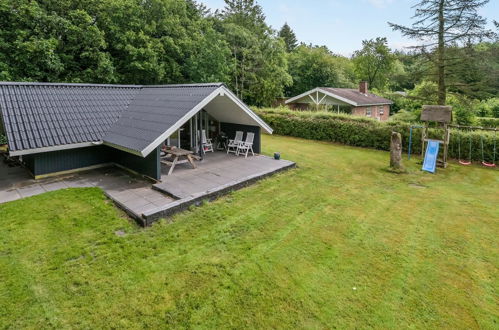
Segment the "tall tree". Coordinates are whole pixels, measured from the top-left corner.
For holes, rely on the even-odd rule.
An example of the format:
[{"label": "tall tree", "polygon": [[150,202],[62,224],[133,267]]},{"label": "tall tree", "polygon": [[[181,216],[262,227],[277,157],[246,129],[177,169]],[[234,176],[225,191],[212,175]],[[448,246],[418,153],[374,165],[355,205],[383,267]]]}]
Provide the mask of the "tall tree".
[{"label": "tall tree", "polygon": [[387,45],[387,39],[378,37],[379,38],[362,41],[362,49],[354,52],[353,57],[354,68],[360,79],[368,82],[370,86],[381,88],[385,87],[388,77],[388,75],[392,70],[395,58]]},{"label": "tall tree", "polygon": [[286,96],[294,96],[302,93],[308,90],[318,87],[352,87],[353,81],[350,62],[345,58],[333,55],[326,47],[319,47],[300,45],[295,51],[289,54],[289,71],[293,79],[293,85],[286,89]]},{"label": "tall tree", "polygon": [[296,36],[294,32],[291,28],[286,22],[279,31],[278,36],[283,39],[286,46],[287,52],[291,52],[296,49],[298,43],[297,40]]},{"label": "tall tree", "polygon": [[284,88],[291,84],[291,78],[287,71],[288,70],[286,52],[284,43],[266,23],[262,8],[253,0],[225,0],[226,5],[219,16],[222,22],[222,32],[230,46],[232,57],[232,74],[231,85],[239,97],[248,103],[256,105],[269,105],[277,97],[282,96]]},{"label": "tall tree", "polygon": [[446,102],[446,94],[447,90],[446,79],[446,70],[449,68],[451,59],[446,54],[446,47],[452,44],[456,44],[464,41],[468,42],[475,39],[480,39],[491,35],[491,31],[485,29],[486,19],[478,14],[478,9],[484,6],[490,0],[421,0],[414,6],[416,14],[412,17],[415,21],[410,27],[389,23],[393,30],[399,31],[405,36],[419,40],[422,44],[415,47],[427,55],[430,60],[434,63],[437,72],[438,90],[438,104],[444,105]]},{"label": "tall tree", "polygon": [[221,13],[225,22],[233,23],[243,27],[255,33],[263,33],[267,31],[268,27],[265,22],[265,16],[262,7],[254,0],[225,0],[225,6]]},{"label": "tall tree", "polygon": [[[116,82],[115,70],[108,52],[104,34],[96,25],[93,17],[86,11],[74,6],[66,6],[65,10],[57,11],[58,5],[40,1],[16,0],[1,0],[0,5],[0,79],[5,80],[57,81],[76,82]],[[89,10],[93,7],[88,3]]]}]

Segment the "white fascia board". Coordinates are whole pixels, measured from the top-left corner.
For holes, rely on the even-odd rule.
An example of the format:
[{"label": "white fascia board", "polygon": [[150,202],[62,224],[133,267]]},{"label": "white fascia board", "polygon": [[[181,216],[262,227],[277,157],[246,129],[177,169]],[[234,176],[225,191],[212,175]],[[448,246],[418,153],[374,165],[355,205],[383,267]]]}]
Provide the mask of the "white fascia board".
[{"label": "white fascia board", "polygon": [[[313,93],[319,92],[336,99],[353,106],[357,106],[357,103],[350,100],[342,97],[323,89],[319,87],[301,94],[292,98],[288,99],[285,103],[286,104],[292,103],[308,95],[309,96],[316,102],[311,95]],[[320,101],[322,102],[324,98]]]},{"label": "white fascia board", "polygon": [[180,128],[193,116],[210,102],[217,96],[221,93],[224,88],[223,86],[218,88],[209,95],[199,103],[187,113],[178,121],[166,131],[157,138],[139,153],[142,157],[146,157],[151,152],[157,148],[157,146],[167,139],[168,137]]},{"label": "white fascia board", "polygon": [[254,120],[260,125],[260,127],[264,129],[267,133],[271,134],[273,133],[273,129],[269,126],[256,114],[245,104],[231,92],[228,88],[224,87],[222,87],[224,90],[225,96],[227,96],[235,103],[244,111]]},{"label": "white fascia board", "polygon": [[288,104],[293,102],[306,96],[318,91],[319,89],[320,88],[316,88],[309,91],[303,93],[297,96],[291,98],[285,101],[285,104]]},{"label": "white fascia board", "polygon": [[65,150],[80,148],[100,145],[103,143],[99,141],[100,142],[87,142],[70,144],[47,147],[44,147],[31,149],[16,151],[10,151],[9,154],[11,156],[18,156],[32,154],[48,152],[54,151]]},{"label": "white fascia board", "polygon": [[366,104],[358,104],[357,107],[372,106],[387,105],[392,105],[393,103],[393,102],[391,103],[382,103]]},{"label": "white fascia board", "polygon": [[140,151],[133,150],[125,147],[108,142],[104,142],[104,145],[126,152],[132,154],[142,157],[144,157],[143,156]]},{"label": "white fascia board", "polygon": [[343,97],[337,95],[327,90],[321,89],[323,88],[318,88],[320,92],[321,92],[333,98],[337,99],[353,106],[358,106],[358,104],[357,103]]}]

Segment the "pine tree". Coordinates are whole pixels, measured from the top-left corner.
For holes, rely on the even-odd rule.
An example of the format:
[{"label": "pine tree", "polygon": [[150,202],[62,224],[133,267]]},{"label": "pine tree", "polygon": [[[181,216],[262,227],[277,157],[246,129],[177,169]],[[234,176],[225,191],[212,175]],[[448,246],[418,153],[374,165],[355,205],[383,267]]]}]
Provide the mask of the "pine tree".
[{"label": "pine tree", "polygon": [[445,78],[447,69],[450,68],[452,59],[448,58],[446,54],[446,47],[452,45],[456,45],[461,43],[484,38],[492,35],[491,31],[485,29],[486,19],[478,14],[478,9],[482,7],[490,1],[488,0],[420,0],[414,7],[415,9],[414,22],[411,27],[404,26],[392,23],[389,23],[393,30],[399,31],[405,36],[419,40],[423,44],[413,47],[419,50],[429,58],[436,68],[438,85],[438,103],[442,105],[446,104],[446,93],[447,87]]},{"label": "pine tree", "polygon": [[284,88],[292,83],[291,77],[288,72],[286,51],[284,43],[266,23],[262,7],[254,0],[225,0],[226,5],[218,16],[222,23],[222,30],[232,52],[232,77],[230,85],[241,99],[248,103],[259,106],[268,105],[277,97],[282,96]]},{"label": "pine tree", "polygon": [[296,49],[297,45],[297,39],[295,33],[287,23],[285,23],[282,27],[278,34],[278,36],[284,40],[288,52],[291,52]]}]

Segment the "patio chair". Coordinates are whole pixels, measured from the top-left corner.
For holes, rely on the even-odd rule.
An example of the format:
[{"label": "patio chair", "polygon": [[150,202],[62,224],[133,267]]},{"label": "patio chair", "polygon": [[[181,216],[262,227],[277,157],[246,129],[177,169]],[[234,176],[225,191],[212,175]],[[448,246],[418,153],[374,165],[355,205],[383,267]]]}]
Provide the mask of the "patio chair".
[{"label": "patio chair", "polygon": [[243,132],[241,131],[236,131],[236,135],[234,139],[230,140],[229,141],[227,147],[227,154],[230,152],[237,154],[237,150],[239,145],[242,141],[243,137]]},{"label": "patio chair", "polygon": [[236,153],[236,155],[244,154],[246,159],[248,155],[248,153],[250,150],[252,154],[254,157],[254,153],[252,147],[254,139],[254,133],[252,133],[248,132],[245,141],[240,143],[238,146]]},{"label": "patio chair", "polygon": [[212,141],[206,137],[206,132],[205,130],[201,130],[201,141],[202,149],[203,153],[210,152],[214,152]]}]

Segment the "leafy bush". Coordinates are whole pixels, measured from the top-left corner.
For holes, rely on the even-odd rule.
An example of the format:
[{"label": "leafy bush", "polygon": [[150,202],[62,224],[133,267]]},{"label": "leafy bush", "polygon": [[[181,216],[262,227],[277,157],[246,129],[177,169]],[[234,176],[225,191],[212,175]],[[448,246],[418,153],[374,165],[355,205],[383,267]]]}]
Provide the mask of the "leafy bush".
[{"label": "leafy bush", "polygon": [[[414,89],[407,91],[407,96],[398,95],[387,93],[381,94],[394,101],[392,108],[396,114],[392,116],[392,120],[398,120],[408,122],[418,122],[420,117],[421,111],[423,105],[437,104],[438,87],[436,83],[429,81],[423,81],[415,86]],[[461,125],[474,125],[477,112],[482,116],[492,116],[492,111],[493,99],[488,100],[487,103],[480,103],[463,95],[452,93],[447,93],[447,105],[453,106],[454,114],[454,121]]]},{"label": "leafy bush", "polygon": [[[276,134],[285,135],[315,140],[335,142],[353,146],[363,147],[384,150],[389,150],[391,132],[396,131],[402,134],[404,151],[407,151],[411,124],[400,121],[379,122],[369,118],[323,112],[302,112],[287,110],[283,108],[275,109],[255,109],[259,116],[271,126]],[[481,160],[481,140],[483,136],[485,159],[489,161],[493,158],[494,134],[490,132],[481,132],[477,131],[469,132],[458,130],[452,130],[449,148],[449,157],[458,159],[459,153],[459,143],[461,143],[461,156],[467,160],[469,154],[465,155],[465,151],[470,149],[464,145],[472,138],[472,160]],[[413,132],[413,139],[412,152],[416,154],[421,153],[421,129],[415,128]],[[443,132],[437,129],[431,129],[429,133],[432,138],[439,138]]]},{"label": "leafy bush", "polygon": [[473,110],[477,108],[478,102],[474,100],[462,95],[452,94],[449,93],[447,99],[447,104],[453,107],[454,119],[455,122],[460,125],[474,125],[476,117],[475,110]]},{"label": "leafy bush", "polygon": [[393,121],[399,121],[411,123],[412,122],[418,122],[419,120],[419,116],[418,116],[413,112],[408,111],[404,110],[400,110],[395,114],[391,116],[390,115],[390,120]]},{"label": "leafy bush", "polygon": [[499,127],[499,118],[485,117],[477,117],[476,120],[477,125],[483,127]]},{"label": "leafy bush", "polygon": [[495,97],[497,98],[489,98],[491,99],[481,101],[477,106],[478,115],[482,117],[492,117],[499,118],[499,98]]},{"label": "leafy bush", "polygon": [[5,144],[7,144],[7,139],[5,135],[1,134],[0,135],[0,145]]}]

